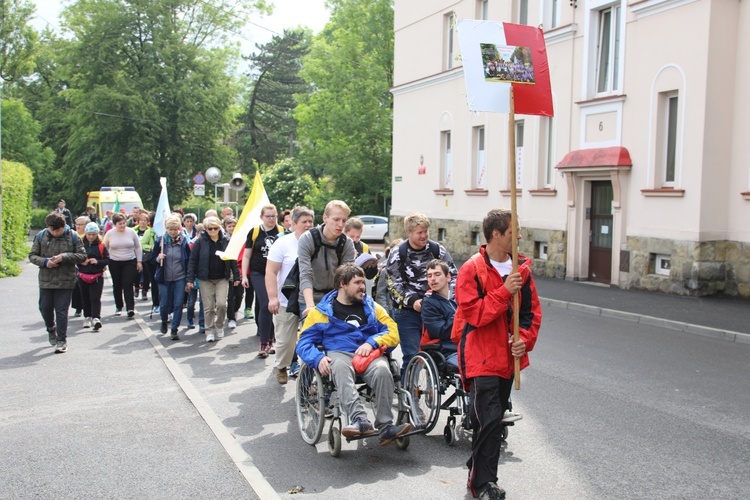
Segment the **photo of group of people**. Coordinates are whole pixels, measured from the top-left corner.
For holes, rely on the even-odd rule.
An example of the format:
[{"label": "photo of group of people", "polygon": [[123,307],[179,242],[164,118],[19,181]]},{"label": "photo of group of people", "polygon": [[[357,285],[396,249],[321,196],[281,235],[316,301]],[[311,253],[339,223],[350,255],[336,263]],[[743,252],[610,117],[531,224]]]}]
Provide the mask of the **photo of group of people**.
[{"label": "photo of group of people", "polygon": [[534,69],[529,47],[500,46],[489,43],[480,43],[484,73],[484,79],[488,82],[507,82],[531,84],[535,84]]}]

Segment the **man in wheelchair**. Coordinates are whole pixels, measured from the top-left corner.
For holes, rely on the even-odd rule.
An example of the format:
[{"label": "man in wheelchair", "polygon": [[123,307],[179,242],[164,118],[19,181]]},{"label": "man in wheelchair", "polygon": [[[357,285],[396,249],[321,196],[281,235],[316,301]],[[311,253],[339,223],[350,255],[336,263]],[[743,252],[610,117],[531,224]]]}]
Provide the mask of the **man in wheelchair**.
[{"label": "man in wheelchair", "polygon": [[451,277],[448,264],[439,259],[433,259],[427,265],[426,279],[431,290],[426,293],[422,303],[422,309],[423,331],[421,341],[421,346],[434,345],[439,345],[440,351],[445,358],[446,363],[458,370],[457,351],[457,346],[451,339],[451,333],[457,305],[455,300],[450,296],[450,285]]},{"label": "man in wheelchair", "polygon": [[[338,288],[325,295],[306,318],[297,347],[298,356],[310,367],[316,367],[322,376],[331,376],[338,392],[341,406],[350,423],[340,431],[347,439],[378,434],[382,447],[411,430],[411,423],[393,425],[392,405],[395,386],[388,359],[380,355],[384,349],[396,347],[399,343],[398,327],[381,306],[365,295],[365,275],[363,269],[353,263],[345,263],[336,270],[334,282]],[[360,375],[366,384],[374,390],[376,405],[375,425],[369,421],[355,385],[356,375],[353,363],[355,356],[372,360]],[[318,349],[323,346],[323,353]]]}]

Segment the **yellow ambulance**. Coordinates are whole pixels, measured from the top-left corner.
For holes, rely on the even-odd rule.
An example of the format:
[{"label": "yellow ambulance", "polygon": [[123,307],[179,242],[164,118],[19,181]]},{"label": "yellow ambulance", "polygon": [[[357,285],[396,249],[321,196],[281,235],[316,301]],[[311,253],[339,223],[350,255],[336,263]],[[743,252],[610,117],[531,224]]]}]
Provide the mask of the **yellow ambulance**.
[{"label": "yellow ambulance", "polygon": [[95,207],[98,220],[102,222],[108,210],[114,210],[115,203],[119,200],[119,207],[125,210],[128,215],[132,215],[134,207],[143,208],[142,200],[133,186],[119,186],[117,187],[101,187],[99,191],[92,191],[88,192],[88,199],[87,206],[91,206]]}]

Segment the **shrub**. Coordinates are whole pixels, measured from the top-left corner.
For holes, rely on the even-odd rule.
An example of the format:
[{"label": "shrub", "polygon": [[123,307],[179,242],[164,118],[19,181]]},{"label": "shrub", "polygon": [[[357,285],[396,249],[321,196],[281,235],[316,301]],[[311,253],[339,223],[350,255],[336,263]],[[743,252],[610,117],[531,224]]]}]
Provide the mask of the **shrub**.
[{"label": "shrub", "polygon": [[[2,242],[2,260],[17,261],[24,259],[28,254],[28,248],[27,244],[31,209],[33,179],[30,169],[21,163],[2,161]],[[3,272],[10,272],[14,270],[12,265],[6,264]]]},{"label": "shrub", "polygon": [[46,216],[50,213],[50,210],[41,209],[37,208],[38,209],[32,209],[31,213],[30,224],[31,229],[45,229],[45,220]]}]

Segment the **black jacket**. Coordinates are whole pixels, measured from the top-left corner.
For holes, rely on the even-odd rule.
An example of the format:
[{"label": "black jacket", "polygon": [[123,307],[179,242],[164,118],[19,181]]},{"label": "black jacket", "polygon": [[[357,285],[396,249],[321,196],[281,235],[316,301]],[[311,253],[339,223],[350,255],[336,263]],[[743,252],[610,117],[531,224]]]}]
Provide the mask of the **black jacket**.
[{"label": "black jacket", "polygon": [[[204,230],[195,241],[194,245],[191,251],[187,274],[187,283],[193,283],[197,277],[198,280],[204,280],[208,279],[210,242],[210,236]],[[229,280],[233,276],[240,276],[236,260],[224,261],[225,265],[225,279]],[[216,245],[217,250],[225,251],[229,241],[229,235],[222,231]]]}]

